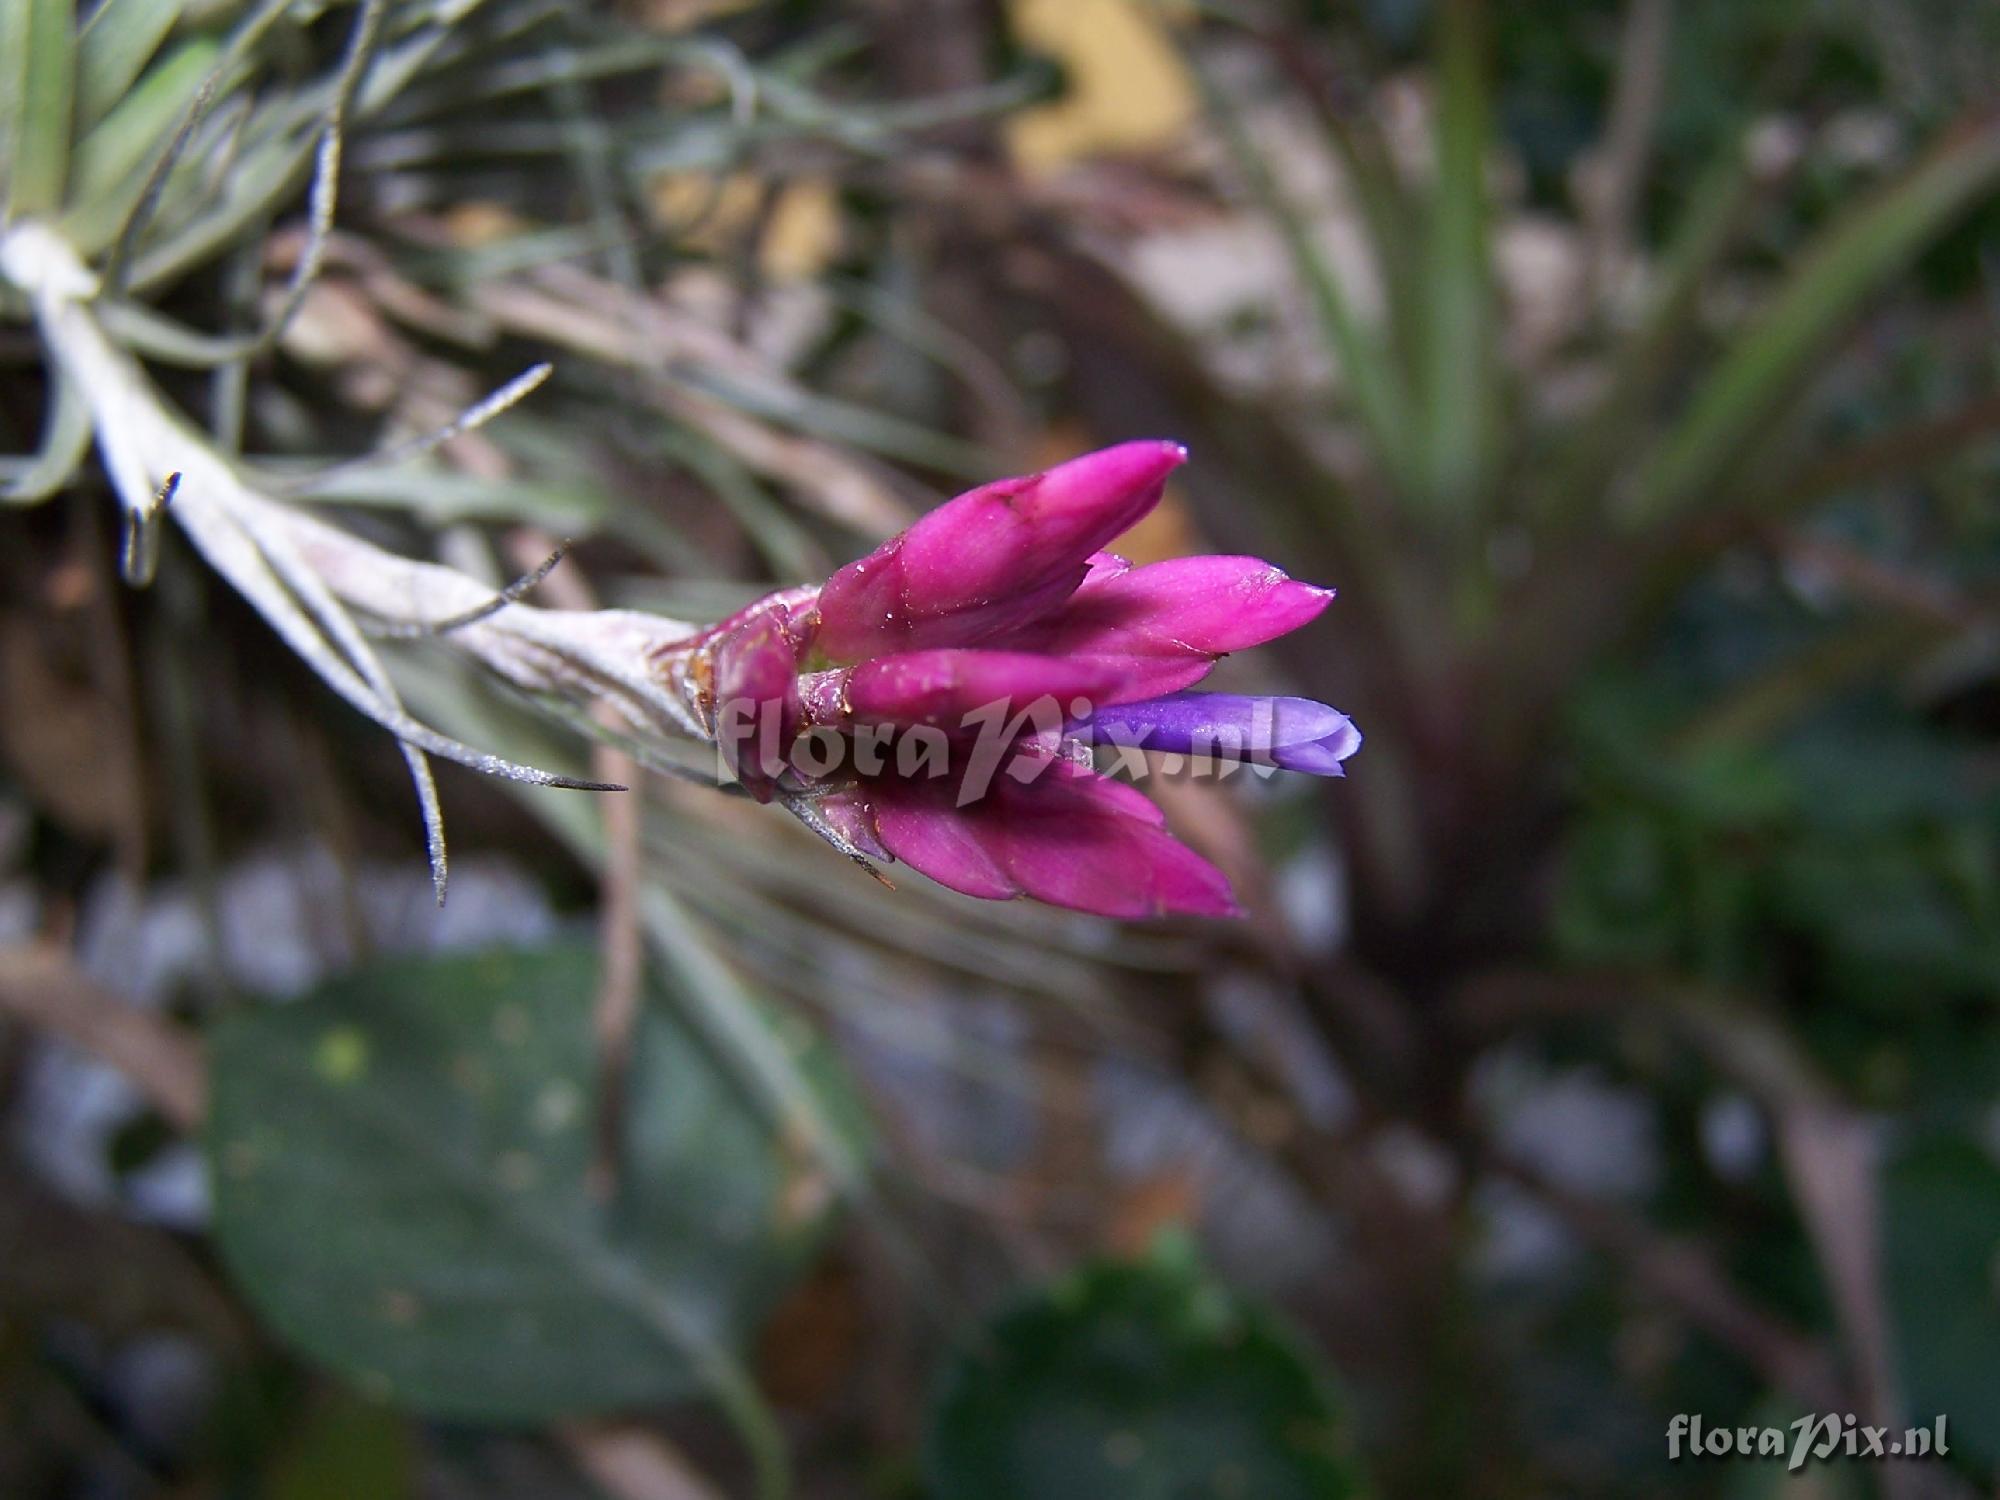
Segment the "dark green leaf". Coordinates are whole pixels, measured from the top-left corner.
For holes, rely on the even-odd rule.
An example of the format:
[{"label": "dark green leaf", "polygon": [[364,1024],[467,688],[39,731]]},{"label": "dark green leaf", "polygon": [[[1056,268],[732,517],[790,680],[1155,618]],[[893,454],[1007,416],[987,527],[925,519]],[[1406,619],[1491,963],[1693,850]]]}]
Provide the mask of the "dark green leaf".
[{"label": "dark green leaf", "polygon": [[209,1150],[216,1180],[216,1236],[247,1294],[286,1337],[362,1386],[423,1411],[473,1419],[528,1421],[649,1404],[719,1386],[724,1401],[753,1401],[731,1353],[820,1242],[829,1197],[686,1028],[651,1010],[644,1017],[634,1054],[623,1192],[604,1204],[587,1188],[595,1094],[591,1011],[597,973],[592,950],[560,949],[388,964],[342,976],[302,1002],[242,1012],[215,1030]]},{"label": "dark green leaf", "polygon": [[2000,1454],[2000,1164],[1970,1141],[1941,1139],[1910,1148],[1888,1168],[1883,1186],[1886,1287],[1900,1345],[1904,1399],[1911,1421],[1923,1425],[1941,1414],[1948,1418],[1947,1441],[1992,1463]]},{"label": "dark green leaf", "polygon": [[1211,1281],[1176,1247],[1139,1264],[1097,1263],[1032,1296],[993,1322],[979,1345],[949,1368],[933,1421],[928,1460],[936,1500],[1194,1500],[1194,1496],[1255,1500],[1332,1500],[1361,1492],[1339,1431],[1328,1385],[1291,1335],[1267,1312]]}]

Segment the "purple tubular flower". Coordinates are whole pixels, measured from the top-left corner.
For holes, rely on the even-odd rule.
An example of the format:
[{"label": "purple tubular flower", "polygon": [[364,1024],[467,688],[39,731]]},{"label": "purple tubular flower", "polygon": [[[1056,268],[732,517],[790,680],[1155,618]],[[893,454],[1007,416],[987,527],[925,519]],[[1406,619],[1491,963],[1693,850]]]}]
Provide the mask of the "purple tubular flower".
[{"label": "purple tubular flower", "polygon": [[[658,654],[656,664],[713,734],[729,766],[760,801],[784,792],[796,811],[848,853],[907,864],[954,890],[990,899],[1025,897],[1114,917],[1236,912],[1225,876],[1166,830],[1162,813],[1139,792],[1075,762],[1092,740],[1266,762],[1319,775],[1336,775],[1361,738],[1342,714],[1309,700],[1184,693],[1225,653],[1261,644],[1311,622],[1334,597],[1252,557],[1198,556],[1137,567],[1102,548],[1151,509],[1186,452],[1176,443],[1127,442],[1033,475],[990,483],[948,502],[821,585],[778,593]],[[864,731],[887,729],[908,749],[922,734],[949,751],[942,764],[917,757],[765,760],[770,724],[782,758],[808,730],[859,747]],[[990,725],[1010,769],[990,779],[974,768]]]},{"label": "purple tubular flower", "polygon": [[1087,455],[1036,475],[999,481],[968,492],[932,512],[877,550],[834,574],[820,591],[818,651],[833,663],[855,662],[892,651],[976,644],[1046,612],[1074,593],[1096,551],[1149,511],[1159,501],[1167,475],[1186,460],[1185,449],[1173,442],[1133,442]]},{"label": "purple tubular flower", "polygon": [[1181,692],[1099,709],[1068,727],[1071,736],[1087,743],[1105,743],[1233,761],[1247,761],[1320,776],[1344,776],[1342,763],[1360,747],[1363,737],[1344,714],[1317,701],[1303,698]]}]

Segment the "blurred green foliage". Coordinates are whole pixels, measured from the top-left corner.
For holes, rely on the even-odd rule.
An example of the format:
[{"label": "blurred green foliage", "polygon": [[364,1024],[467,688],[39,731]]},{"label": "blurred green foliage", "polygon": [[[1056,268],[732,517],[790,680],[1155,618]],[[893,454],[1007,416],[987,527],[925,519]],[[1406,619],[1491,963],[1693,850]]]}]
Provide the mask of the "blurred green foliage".
[{"label": "blurred green foliage", "polygon": [[1332,1500],[1360,1493],[1325,1380],[1269,1311],[1246,1303],[1204,1274],[1190,1245],[1164,1239],[1140,1262],[1088,1264],[993,1319],[976,1344],[945,1371],[930,1441],[929,1471],[939,1500],[988,1500],[1029,1494],[1063,1500],[1112,1494],[1150,1499],[1253,1496],[1279,1500]]}]

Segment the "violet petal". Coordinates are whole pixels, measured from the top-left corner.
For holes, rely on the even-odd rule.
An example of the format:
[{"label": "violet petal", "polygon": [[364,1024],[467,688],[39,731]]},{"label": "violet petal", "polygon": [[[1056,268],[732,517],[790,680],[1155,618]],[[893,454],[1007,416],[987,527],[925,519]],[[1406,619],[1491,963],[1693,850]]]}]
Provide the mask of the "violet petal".
[{"label": "violet petal", "polygon": [[1151,699],[1102,708],[1071,724],[1071,735],[1088,742],[1116,744],[1166,752],[1204,756],[1226,761],[1248,761],[1323,776],[1343,776],[1342,762],[1359,748],[1363,738],[1347,716],[1324,704],[1305,698],[1178,692]]}]

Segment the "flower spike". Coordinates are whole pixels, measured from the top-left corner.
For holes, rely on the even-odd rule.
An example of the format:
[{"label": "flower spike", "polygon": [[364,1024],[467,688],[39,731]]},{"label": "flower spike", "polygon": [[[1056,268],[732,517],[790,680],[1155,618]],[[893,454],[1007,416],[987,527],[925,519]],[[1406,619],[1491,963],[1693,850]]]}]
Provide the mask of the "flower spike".
[{"label": "flower spike", "polygon": [[1307,699],[1187,693],[1221,655],[1264,643],[1313,621],[1334,596],[1255,558],[1204,555],[1137,567],[1102,548],[1154,506],[1186,451],[1170,441],[1126,442],[1034,474],[988,484],[952,500],[819,586],[778,593],[657,655],[656,665],[713,735],[728,772],[761,801],[779,796],[818,832],[855,860],[905,863],[955,891],[991,900],[1023,897],[1117,918],[1237,913],[1224,875],[1168,832],[1162,812],[1135,789],[1089,767],[1092,745],[1137,746],[1337,776],[1361,737],[1339,711]]}]

